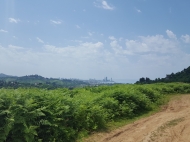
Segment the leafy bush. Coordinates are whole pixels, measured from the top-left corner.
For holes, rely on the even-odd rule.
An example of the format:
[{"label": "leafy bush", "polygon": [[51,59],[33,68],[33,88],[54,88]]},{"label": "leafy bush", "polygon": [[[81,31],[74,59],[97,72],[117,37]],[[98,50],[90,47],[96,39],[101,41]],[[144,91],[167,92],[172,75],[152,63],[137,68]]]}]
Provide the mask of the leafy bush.
[{"label": "leafy bush", "polygon": [[78,88],[73,90],[63,89],[50,90],[33,88],[27,89],[20,88],[18,89],[0,89],[0,141],[5,142],[56,142],[68,142],[75,141],[80,133],[84,131],[89,132],[106,127],[106,122],[120,118],[132,118],[151,110],[162,103],[165,97],[165,94],[184,93],[190,93],[190,84],[174,83],[168,84],[132,85],[118,85],[94,87]]}]

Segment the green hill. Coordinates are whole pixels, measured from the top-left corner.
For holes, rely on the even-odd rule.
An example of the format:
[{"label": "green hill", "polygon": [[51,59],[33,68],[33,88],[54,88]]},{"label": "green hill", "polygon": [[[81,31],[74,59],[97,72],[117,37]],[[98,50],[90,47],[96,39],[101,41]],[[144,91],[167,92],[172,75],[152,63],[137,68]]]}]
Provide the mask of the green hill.
[{"label": "green hill", "polygon": [[66,88],[73,88],[83,86],[85,86],[89,84],[81,80],[71,79],[63,79],[49,78],[45,78],[41,76],[37,75],[29,75],[20,77],[10,76],[3,74],[1,74],[0,79],[0,88],[4,87],[5,88],[13,88],[26,87],[30,87],[45,88],[52,89],[65,87]]},{"label": "green hill", "polygon": [[137,84],[141,83],[140,84],[144,83],[142,84],[157,83],[162,82],[166,83],[175,82],[179,82],[190,83],[190,65],[189,67],[181,71],[176,73],[172,73],[165,76],[167,77],[163,78],[157,78],[154,80],[149,79],[148,77],[144,78],[145,77],[140,78],[139,81],[136,82],[136,84]]},{"label": "green hill", "polygon": [[7,74],[0,73],[0,78],[5,77],[12,77],[9,75],[5,75]]}]

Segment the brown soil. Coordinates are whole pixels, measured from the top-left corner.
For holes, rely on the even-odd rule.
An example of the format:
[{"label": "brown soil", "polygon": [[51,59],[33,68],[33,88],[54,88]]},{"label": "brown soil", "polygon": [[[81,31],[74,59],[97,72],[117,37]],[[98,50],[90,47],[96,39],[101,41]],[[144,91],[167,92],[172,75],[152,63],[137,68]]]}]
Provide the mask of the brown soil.
[{"label": "brown soil", "polygon": [[84,141],[87,142],[190,142],[190,95],[182,95],[172,99],[161,111],[149,117],[138,120],[133,123],[120,128],[115,130],[111,132],[97,133],[91,136]]}]

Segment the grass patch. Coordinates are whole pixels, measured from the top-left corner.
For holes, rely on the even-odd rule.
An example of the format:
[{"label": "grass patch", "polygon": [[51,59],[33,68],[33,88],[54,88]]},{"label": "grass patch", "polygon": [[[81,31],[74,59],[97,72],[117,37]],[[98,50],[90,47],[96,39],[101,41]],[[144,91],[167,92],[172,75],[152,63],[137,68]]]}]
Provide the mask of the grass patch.
[{"label": "grass patch", "polygon": [[154,141],[155,141],[158,136],[163,136],[166,129],[168,129],[168,128],[176,126],[177,124],[185,120],[183,117],[181,118],[174,119],[172,120],[167,122],[161,126],[154,132],[151,134],[149,142]]},{"label": "grass patch", "polygon": [[184,121],[184,118],[182,118],[184,117],[180,118],[169,121],[162,126],[160,128],[161,131],[163,131],[168,128],[175,126],[180,122]]}]

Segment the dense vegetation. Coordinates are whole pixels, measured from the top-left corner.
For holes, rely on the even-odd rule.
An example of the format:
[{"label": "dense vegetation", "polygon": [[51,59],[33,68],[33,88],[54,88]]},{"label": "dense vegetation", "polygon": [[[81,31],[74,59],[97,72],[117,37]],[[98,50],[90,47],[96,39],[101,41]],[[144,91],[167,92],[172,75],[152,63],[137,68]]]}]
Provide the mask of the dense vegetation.
[{"label": "dense vegetation", "polygon": [[102,86],[96,87],[77,88],[72,90],[66,89],[59,89],[51,90],[35,88],[30,88],[6,89],[4,88],[0,89],[0,141],[11,142],[74,142],[83,132],[91,132],[106,127],[106,123],[109,121],[113,121],[120,118],[128,118],[130,119],[143,114],[154,109],[158,106],[163,103],[166,94],[186,93],[190,93],[190,84],[174,83],[167,83],[169,84],[125,85]]},{"label": "dense vegetation", "polygon": [[89,84],[85,82],[80,80],[68,79],[61,79],[49,78],[45,78],[41,76],[37,75],[33,75],[18,77],[13,76],[9,76],[2,74],[0,74],[0,88],[13,88],[15,89],[21,87],[29,88],[32,87],[41,88],[54,89],[63,87],[68,88],[72,88],[84,86],[88,85]]},{"label": "dense vegetation", "polygon": [[179,82],[190,83],[190,65],[188,68],[174,74],[174,73],[169,74],[168,76],[167,74],[165,78],[157,78],[154,80],[149,79],[148,77],[144,78],[145,77],[140,78],[139,81],[136,82],[136,84],[146,84],[155,83],[159,83],[163,82],[164,83]]}]

